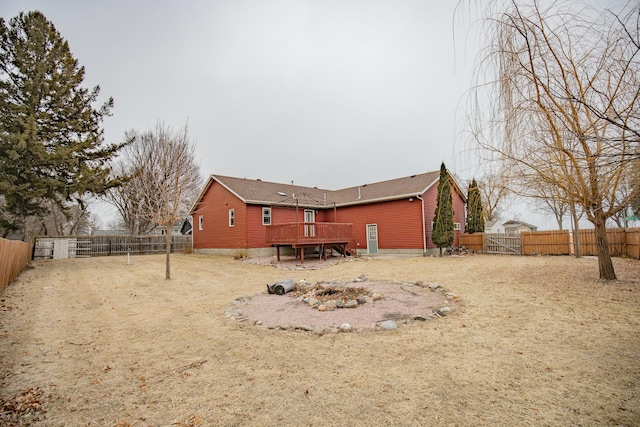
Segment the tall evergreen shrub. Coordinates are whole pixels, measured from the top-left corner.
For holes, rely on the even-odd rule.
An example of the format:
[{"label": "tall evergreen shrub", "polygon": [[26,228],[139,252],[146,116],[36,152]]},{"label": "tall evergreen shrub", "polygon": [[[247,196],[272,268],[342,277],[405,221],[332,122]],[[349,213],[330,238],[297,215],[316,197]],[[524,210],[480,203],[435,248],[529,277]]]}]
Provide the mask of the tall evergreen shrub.
[{"label": "tall evergreen shrub", "polygon": [[432,241],[439,249],[439,255],[442,256],[442,248],[447,247],[452,245],[454,240],[454,213],[451,188],[449,179],[449,175],[443,162],[440,169],[440,175],[438,187],[437,204],[435,211],[434,226],[432,233]]}]

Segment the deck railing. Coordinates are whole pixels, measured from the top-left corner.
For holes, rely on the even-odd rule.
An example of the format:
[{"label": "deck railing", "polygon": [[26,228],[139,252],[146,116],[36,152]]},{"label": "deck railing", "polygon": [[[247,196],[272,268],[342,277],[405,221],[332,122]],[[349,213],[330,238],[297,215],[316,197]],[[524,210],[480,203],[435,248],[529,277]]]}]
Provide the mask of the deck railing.
[{"label": "deck railing", "polygon": [[277,245],[306,245],[336,243],[346,243],[354,240],[353,228],[353,224],[348,223],[315,222],[311,223],[303,222],[305,223],[286,223],[270,225],[266,227],[267,234],[266,238],[268,244]]}]

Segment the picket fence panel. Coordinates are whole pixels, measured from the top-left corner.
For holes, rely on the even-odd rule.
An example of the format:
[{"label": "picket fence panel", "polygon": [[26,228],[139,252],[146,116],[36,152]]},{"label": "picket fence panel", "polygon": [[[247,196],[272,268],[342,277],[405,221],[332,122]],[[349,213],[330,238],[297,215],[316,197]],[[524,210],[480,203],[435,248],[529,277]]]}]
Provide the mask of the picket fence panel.
[{"label": "picket fence panel", "polygon": [[[36,237],[34,259],[47,259],[80,258],[103,256],[152,254],[165,253],[166,243],[165,236],[78,236],[74,237]],[[192,235],[172,235],[171,252],[190,252],[192,248]]]},{"label": "picket fence panel", "polygon": [[484,233],[484,252],[491,254],[498,254],[521,255],[522,253],[521,235],[517,233],[512,234],[502,233]]}]

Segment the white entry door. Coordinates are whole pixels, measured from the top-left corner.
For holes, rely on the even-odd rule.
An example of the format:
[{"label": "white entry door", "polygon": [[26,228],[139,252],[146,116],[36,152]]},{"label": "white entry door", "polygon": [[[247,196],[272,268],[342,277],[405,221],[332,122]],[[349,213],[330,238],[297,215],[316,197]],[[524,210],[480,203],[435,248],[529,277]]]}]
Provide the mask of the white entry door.
[{"label": "white entry door", "polygon": [[305,237],[315,237],[315,227],[313,224],[315,221],[315,210],[310,210],[306,209],[304,212],[304,231]]},{"label": "white entry door", "polygon": [[366,224],[367,236],[367,250],[368,254],[378,254],[378,233],[377,224]]}]

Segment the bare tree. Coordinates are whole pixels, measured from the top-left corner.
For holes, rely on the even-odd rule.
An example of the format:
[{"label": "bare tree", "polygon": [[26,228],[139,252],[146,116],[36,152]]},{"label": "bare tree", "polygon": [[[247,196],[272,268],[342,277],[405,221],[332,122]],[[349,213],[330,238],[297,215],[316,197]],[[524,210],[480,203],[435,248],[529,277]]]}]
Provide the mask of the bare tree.
[{"label": "bare tree", "polygon": [[504,174],[505,173],[488,170],[477,182],[481,197],[483,212],[483,216],[485,223],[499,219],[501,211],[500,205],[509,193]]},{"label": "bare tree", "polygon": [[26,223],[31,225],[34,234],[42,234],[52,236],[63,236],[86,235],[90,232],[92,221],[91,213],[87,204],[77,204],[69,203],[65,210],[58,207],[56,203],[49,201],[45,202],[49,213],[41,217],[34,217]]},{"label": "bare tree", "polygon": [[[618,199],[627,201],[627,205],[622,207],[622,209],[616,214],[611,217],[618,227],[625,228],[628,226],[628,218],[638,214],[638,205],[640,205],[640,192],[637,190],[640,186],[640,161],[634,163],[634,166],[629,174],[623,177],[620,185]],[[633,196],[628,197],[629,193]]]},{"label": "bare tree", "polygon": [[140,134],[133,134],[138,143],[134,143],[128,155],[135,178],[129,182],[134,185],[135,200],[139,203],[138,212],[140,216],[165,230],[166,242],[166,279],[170,279],[170,254],[173,225],[187,214],[194,197],[198,194],[202,181],[199,166],[196,162],[194,151],[196,147],[189,138],[187,126],[175,131],[159,121],[153,130]]},{"label": "bare tree", "polygon": [[120,217],[117,224],[126,230],[129,235],[142,235],[150,233],[157,226],[140,212],[142,194],[139,190],[142,180],[146,179],[144,165],[136,159],[144,150],[139,146],[145,142],[132,131],[125,133],[125,139],[132,142],[123,149],[122,153],[112,168],[113,175],[121,180],[121,184],[108,190],[104,199],[116,208]]},{"label": "bare tree", "polygon": [[[52,236],[65,236],[84,235],[89,234],[96,220],[91,214],[89,207],[86,203],[65,202],[61,208],[58,203],[51,200],[43,200],[41,203],[45,213],[38,216],[32,215],[23,219],[23,227],[20,238],[31,238],[39,235]],[[9,228],[4,229],[0,228],[0,237],[6,237],[10,236],[15,237],[15,233]],[[4,202],[0,196],[0,205]]]},{"label": "bare tree", "polygon": [[571,197],[572,196],[562,192],[561,188],[550,185],[546,185],[539,183],[534,183],[535,187],[534,193],[538,193],[534,196],[539,209],[544,212],[552,214],[557,222],[559,230],[564,230],[563,224],[564,218],[568,213],[571,221],[571,230],[573,233],[575,244],[575,256],[578,258],[582,257],[581,244],[579,230],[580,232],[580,224],[579,222],[583,215],[583,213],[580,208]]},{"label": "bare tree", "polygon": [[558,230],[563,230],[564,217],[570,212],[570,206],[571,204],[567,197],[567,195],[562,192],[560,188],[550,185],[546,186],[542,185],[536,187],[535,191],[538,193],[538,207],[542,212],[551,213],[554,217],[558,226]]},{"label": "bare tree", "polygon": [[[622,178],[631,171],[634,162],[638,161],[638,139],[636,134],[640,105],[638,90],[640,86],[640,46],[638,42],[640,6],[633,4],[616,13],[595,11],[577,2],[553,2],[545,8],[536,0],[523,6],[515,0],[490,2],[485,20],[491,41],[478,68],[478,84],[474,93],[476,105],[487,106],[483,89],[490,88],[490,115],[477,108],[472,131],[482,148],[500,157],[513,177],[520,177],[526,183],[538,182],[557,187],[580,206],[595,227],[600,279],[616,279],[606,234],[606,220],[621,210],[635,194],[630,194],[623,200],[617,199]],[[481,80],[486,75],[497,76],[488,82]]]}]

